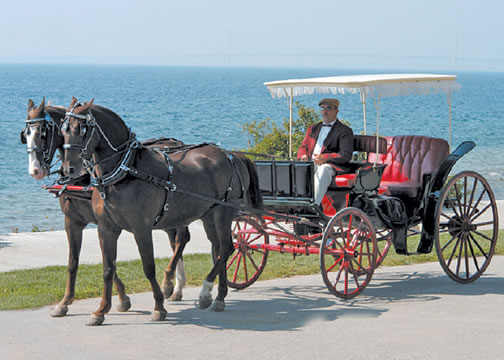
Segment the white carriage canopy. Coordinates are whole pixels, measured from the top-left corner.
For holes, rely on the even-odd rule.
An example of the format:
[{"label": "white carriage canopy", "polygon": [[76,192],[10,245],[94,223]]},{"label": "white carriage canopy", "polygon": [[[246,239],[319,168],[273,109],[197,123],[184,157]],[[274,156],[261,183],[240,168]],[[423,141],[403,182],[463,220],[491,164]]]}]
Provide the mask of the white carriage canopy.
[{"label": "white carriage canopy", "polygon": [[289,157],[292,158],[292,105],[294,96],[311,95],[315,93],[326,94],[343,94],[348,93],[359,94],[363,105],[364,121],[364,133],[366,133],[366,100],[370,97],[374,98],[377,112],[377,135],[379,130],[379,101],[381,97],[409,95],[422,95],[442,93],[447,95],[449,110],[449,143],[451,148],[451,92],[460,89],[460,85],[456,82],[456,75],[418,74],[379,74],[375,75],[362,75],[338,76],[274,81],[265,83],[273,98],[289,97],[290,118],[290,133]]}]

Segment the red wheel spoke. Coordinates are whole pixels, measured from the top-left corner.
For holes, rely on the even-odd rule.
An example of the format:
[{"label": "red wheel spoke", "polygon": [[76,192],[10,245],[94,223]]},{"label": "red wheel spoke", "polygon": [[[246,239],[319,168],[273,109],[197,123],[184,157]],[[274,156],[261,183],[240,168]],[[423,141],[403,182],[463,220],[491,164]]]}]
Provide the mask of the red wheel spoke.
[{"label": "red wheel spoke", "polygon": [[[344,255],[340,255],[338,259],[335,259],[334,263],[328,268],[327,269],[328,272],[332,271],[332,270],[335,266],[339,264],[344,257]],[[341,267],[340,270],[341,272]]]},{"label": "red wheel spoke", "polygon": [[247,254],[247,258],[248,258],[255,269],[256,271],[260,269],[259,268],[256,264],[252,256],[251,255],[247,253],[246,256]]},{"label": "red wheel spoke", "polygon": [[353,271],[351,272],[353,276],[355,283],[358,289],[360,286],[357,276],[357,273],[355,269],[353,268],[352,261],[349,261],[349,265],[350,267]]},{"label": "red wheel spoke", "polygon": [[233,280],[235,283],[238,275],[238,272],[240,267],[241,257],[242,259],[242,255],[241,251],[238,255],[238,257],[236,267],[233,276]]}]

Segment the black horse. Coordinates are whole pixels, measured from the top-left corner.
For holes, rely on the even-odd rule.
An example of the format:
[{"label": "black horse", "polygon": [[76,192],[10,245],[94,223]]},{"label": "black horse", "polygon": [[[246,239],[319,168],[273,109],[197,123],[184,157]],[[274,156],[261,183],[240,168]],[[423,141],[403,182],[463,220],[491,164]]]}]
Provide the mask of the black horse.
[{"label": "black horse", "polygon": [[[52,161],[56,150],[63,151],[64,139],[60,132],[60,124],[65,116],[65,107],[45,105],[45,98],[37,107],[30,98],[28,105],[26,125],[21,132],[21,142],[27,145],[27,149],[29,156],[29,174],[39,180],[49,175]],[[68,278],[64,297],[51,313],[53,317],[64,317],[68,311],[68,307],[74,300],[76,278],[78,270],[83,231],[89,223],[98,223],[92,209],[91,198],[87,199],[85,194],[74,194],[70,191],[64,191],[59,197],[61,209],[65,216],[65,228],[69,245]],[[163,292],[165,297],[178,302],[182,299],[182,289],[185,283],[185,273],[181,253],[183,248],[190,238],[188,229],[183,228],[178,231],[174,229],[163,229],[168,235],[173,252],[179,254],[180,261],[175,262],[175,255],[167,266]],[[119,299],[118,311],[127,311],[131,306],[130,300],[125,291],[125,287],[116,273],[114,280]],[[154,148],[175,148],[182,147],[183,143],[173,139],[157,139],[148,142],[147,146]],[[70,185],[88,186],[90,179],[88,174],[66,183]],[[176,270],[177,280],[174,288],[172,281]]]},{"label": "black horse", "polygon": [[[153,257],[152,228],[177,228],[188,225],[196,219],[201,219],[208,237],[211,242],[214,266],[204,281],[199,300],[199,308],[208,308],[211,304],[214,311],[223,311],[225,307],[224,299],[227,294],[226,262],[233,249],[231,234],[231,225],[242,203],[258,208],[262,206],[255,167],[252,161],[211,144],[203,144],[170,154],[155,151],[138,145],[134,135],[118,115],[104,107],[93,105],[93,100],[83,105],[73,98],[62,126],[62,133],[65,139],[63,166],[64,173],[71,177],[78,177],[83,166],[88,170],[96,187],[92,199],[93,209],[98,225],[98,232],[103,253],[104,291],[100,307],[93,314],[88,324],[99,325],[104,321],[104,317],[111,307],[111,283],[116,270],[115,262],[118,237],[123,229],[133,233],[142,259],[144,272],[151,284],[155,302],[152,320],[163,320],[167,314],[163,304],[163,295],[155,277],[155,265]],[[211,290],[218,274],[219,276],[218,294],[212,305]]]}]

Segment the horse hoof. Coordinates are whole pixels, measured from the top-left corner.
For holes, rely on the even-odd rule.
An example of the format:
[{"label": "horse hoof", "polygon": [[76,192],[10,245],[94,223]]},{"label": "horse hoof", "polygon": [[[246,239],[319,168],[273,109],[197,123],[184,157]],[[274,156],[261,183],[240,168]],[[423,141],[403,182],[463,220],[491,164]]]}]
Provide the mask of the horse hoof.
[{"label": "horse hoof", "polygon": [[182,292],[175,292],[170,296],[169,300],[172,301],[181,301],[182,299]]},{"label": "horse hoof", "polygon": [[131,302],[129,297],[126,297],[125,300],[119,303],[116,308],[118,312],[124,312],[128,311],[131,307]]},{"label": "horse hoof", "polygon": [[105,318],[102,314],[101,316],[91,315],[87,323],[86,322],[86,326],[96,326],[101,325],[104,321]]},{"label": "horse hoof", "polygon": [[174,287],[172,282],[169,282],[167,285],[163,284],[162,287],[162,291],[165,299],[169,299],[172,295],[174,290]]},{"label": "horse hoof", "polygon": [[211,310],[217,312],[221,312],[225,310],[225,305],[224,301],[216,300],[212,302],[212,305]]},{"label": "horse hoof", "polygon": [[54,309],[51,313],[51,317],[63,317],[67,314],[68,310],[68,306],[64,305],[65,306],[56,306]]},{"label": "horse hoof", "polygon": [[212,298],[210,297],[200,297],[199,300],[199,308],[201,309],[205,309],[209,307],[212,303]]},{"label": "horse hoof", "polygon": [[164,321],[166,317],[167,313],[166,311],[156,311],[156,310],[152,312],[150,320],[153,321]]}]

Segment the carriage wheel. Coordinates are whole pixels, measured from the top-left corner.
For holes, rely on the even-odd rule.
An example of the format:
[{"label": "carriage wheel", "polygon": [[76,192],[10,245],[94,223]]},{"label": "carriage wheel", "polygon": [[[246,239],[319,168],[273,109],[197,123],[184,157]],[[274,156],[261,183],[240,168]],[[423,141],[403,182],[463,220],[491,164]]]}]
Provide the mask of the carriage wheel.
[{"label": "carriage wheel", "polygon": [[392,242],[392,232],[388,229],[382,229],[376,230],[377,250],[377,259],[375,267],[376,268],[380,266],[387,255],[390,249]]},{"label": "carriage wheel", "polygon": [[371,280],[376,265],[378,254],[376,237],[374,227],[365,213],[355,208],[345,208],[337,213],[330,221],[325,229],[321,245],[320,256],[320,266],[322,277],[329,291],[338,297],[346,299],[354,297],[362,291]]},{"label": "carriage wheel", "polygon": [[487,181],[478,173],[471,171],[465,171],[454,176],[446,185],[440,197],[436,213],[435,244],[440,264],[449,277],[460,283],[468,283],[477,279],[487,268],[494,253],[498,234],[498,218],[497,207],[493,193]]},{"label": "carriage wheel", "polygon": [[233,221],[232,230],[233,244],[236,250],[230,257],[227,262],[227,280],[228,286],[237,289],[243,289],[251,285],[257,280],[264,269],[268,256],[269,250],[263,248],[262,245],[269,244],[269,236],[262,230],[260,225],[253,219],[247,216],[239,216]]}]

